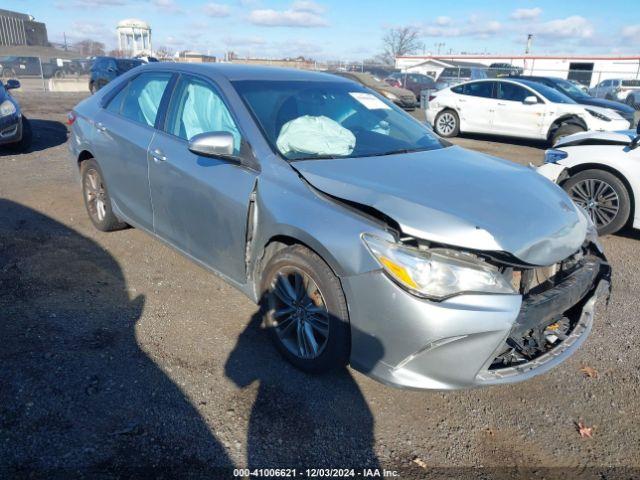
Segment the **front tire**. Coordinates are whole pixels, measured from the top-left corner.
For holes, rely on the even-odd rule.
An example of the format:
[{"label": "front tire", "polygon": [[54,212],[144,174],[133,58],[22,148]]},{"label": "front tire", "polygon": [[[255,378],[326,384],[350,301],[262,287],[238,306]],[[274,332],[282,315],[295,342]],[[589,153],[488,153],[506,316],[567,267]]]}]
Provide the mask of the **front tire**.
[{"label": "front tire", "polygon": [[456,112],[450,109],[447,109],[440,112],[436,117],[434,123],[434,129],[439,136],[448,138],[457,136],[460,132],[460,124],[459,117]]},{"label": "front tire", "polygon": [[348,363],[350,351],[350,331],[347,306],[343,291],[339,280],[326,263],[316,254],[304,246],[295,245],[286,247],[276,252],[268,261],[263,271],[261,287],[263,294],[264,321],[278,350],[291,364],[308,373],[321,373],[343,367]]},{"label": "front tire", "polygon": [[97,229],[105,232],[119,230],[125,228],[127,225],[119,220],[113,213],[111,202],[102,172],[97,162],[93,159],[89,159],[81,162],[82,191],[86,209],[92,222]]},{"label": "front tire", "polygon": [[630,195],[625,185],[618,176],[606,171],[597,169],[589,169],[581,172],[569,178],[562,186],[576,204],[582,207],[589,215],[596,226],[599,235],[605,235],[615,233],[626,225],[630,215],[631,205]]},{"label": "front tire", "polygon": [[559,140],[567,136],[577,133],[586,131],[585,129],[577,125],[571,124],[562,124],[555,130],[551,138],[551,146],[555,145]]}]

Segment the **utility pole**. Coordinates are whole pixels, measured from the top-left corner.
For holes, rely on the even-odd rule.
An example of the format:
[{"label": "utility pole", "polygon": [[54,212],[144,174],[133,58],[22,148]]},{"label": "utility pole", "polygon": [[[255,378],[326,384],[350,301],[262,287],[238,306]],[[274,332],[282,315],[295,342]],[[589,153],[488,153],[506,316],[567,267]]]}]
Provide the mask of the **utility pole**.
[{"label": "utility pole", "polygon": [[436,47],[437,51],[437,55],[440,55],[441,48],[445,46],[445,43],[439,42],[438,42],[433,45]]},{"label": "utility pole", "polygon": [[530,54],[532,45],[533,38],[533,34],[528,34],[527,36],[527,40],[525,53],[526,55]]},{"label": "utility pole", "polygon": [[66,51],[68,51],[67,41],[66,36],[66,32],[63,32],[64,49]]}]

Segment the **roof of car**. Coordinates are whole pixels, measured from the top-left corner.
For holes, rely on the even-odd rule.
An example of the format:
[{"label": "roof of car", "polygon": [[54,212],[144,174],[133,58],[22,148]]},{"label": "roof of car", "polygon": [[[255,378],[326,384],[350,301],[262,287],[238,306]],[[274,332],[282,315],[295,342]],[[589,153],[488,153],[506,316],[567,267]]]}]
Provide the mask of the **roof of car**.
[{"label": "roof of car", "polygon": [[191,63],[154,62],[141,68],[150,69],[156,69],[171,70],[194,73],[214,77],[223,77],[230,81],[249,80],[279,80],[302,81],[349,81],[338,76],[327,73],[296,69],[277,67],[259,66],[238,64],[218,63],[195,64]]}]

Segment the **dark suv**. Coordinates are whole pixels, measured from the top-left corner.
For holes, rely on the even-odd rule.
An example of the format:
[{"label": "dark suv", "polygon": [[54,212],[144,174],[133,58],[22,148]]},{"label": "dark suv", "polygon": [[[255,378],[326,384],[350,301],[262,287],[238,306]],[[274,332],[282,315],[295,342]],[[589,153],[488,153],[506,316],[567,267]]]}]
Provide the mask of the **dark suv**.
[{"label": "dark suv", "polygon": [[144,63],[141,59],[125,59],[110,57],[96,57],[91,69],[91,73],[89,81],[89,90],[94,93],[111,81],[120,75]]},{"label": "dark suv", "polygon": [[586,93],[580,88],[570,81],[556,77],[530,76],[519,76],[518,78],[540,83],[559,91],[567,96],[579,104],[597,106],[597,107],[608,108],[615,111],[625,119],[629,121],[632,127],[635,125],[635,110],[630,106],[620,102],[594,97]]}]

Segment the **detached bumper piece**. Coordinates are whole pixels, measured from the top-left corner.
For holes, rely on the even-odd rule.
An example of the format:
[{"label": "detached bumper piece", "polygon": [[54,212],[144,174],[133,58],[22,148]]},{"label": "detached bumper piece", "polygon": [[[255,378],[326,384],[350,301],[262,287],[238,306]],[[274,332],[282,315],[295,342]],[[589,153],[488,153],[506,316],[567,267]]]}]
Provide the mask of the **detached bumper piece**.
[{"label": "detached bumper piece", "polygon": [[588,335],[591,329],[596,300],[609,296],[611,269],[604,258],[592,253],[585,253],[572,270],[556,281],[555,285],[546,288],[542,285],[524,296],[520,312],[507,338],[504,346],[485,371],[478,376],[481,380],[489,382],[529,373],[538,374],[551,368],[575,351]]}]

